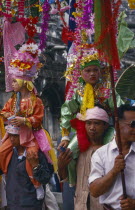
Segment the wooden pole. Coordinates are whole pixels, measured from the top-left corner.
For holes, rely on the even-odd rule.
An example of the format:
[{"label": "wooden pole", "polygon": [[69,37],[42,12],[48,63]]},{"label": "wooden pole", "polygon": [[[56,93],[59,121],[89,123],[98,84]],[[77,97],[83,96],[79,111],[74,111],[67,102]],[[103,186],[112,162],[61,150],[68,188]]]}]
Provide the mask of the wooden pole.
[{"label": "wooden pole", "polygon": [[[118,142],[118,144],[119,154],[122,154],[122,146],[120,133],[119,124],[118,114],[117,105],[116,96],[115,89],[114,76],[112,67],[111,65],[109,69],[110,73],[111,84],[112,90],[112,94],[114,106],[114,113],[115,121],[116,135]],[[121,171],[121,176],[123,191],[123,195],[125,199],[127,198],[126,189],[125,181],[125,177],[124,170]]]}]

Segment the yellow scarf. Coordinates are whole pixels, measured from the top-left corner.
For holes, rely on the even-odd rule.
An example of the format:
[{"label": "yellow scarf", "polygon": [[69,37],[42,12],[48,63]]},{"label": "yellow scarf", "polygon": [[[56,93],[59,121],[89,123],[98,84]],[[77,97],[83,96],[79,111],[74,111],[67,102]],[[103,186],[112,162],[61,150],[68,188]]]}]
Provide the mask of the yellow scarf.
[{"label": "yellow scarf", "polygon": [[22,87],[25,83],[27,88],[30,92],[34,89],[34,86],[32,82],[31,81],[27,81],[22,79],[16,79],[17,82],[20,87]]}]

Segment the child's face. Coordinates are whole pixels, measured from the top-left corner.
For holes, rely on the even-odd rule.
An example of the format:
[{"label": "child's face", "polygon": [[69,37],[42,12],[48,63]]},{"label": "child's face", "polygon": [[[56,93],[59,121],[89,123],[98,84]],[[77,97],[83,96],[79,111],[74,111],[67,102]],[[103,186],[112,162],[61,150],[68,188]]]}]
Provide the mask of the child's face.
[{"label": "child's face", "polygon": [[13,79],[12,82],[12,87],[15,92],[21,91],[20,90],[21,88],[18,83],[16,79]]},{"label": "child's face", "polygon": [[98,82],[100,75],[100,68],[98,66],[92,65],[93,66],[89,66],[83,69],[82,72],[82,77],[86,83],[88,83],[92,85],[92,86],[96,85],[97,81]]}]

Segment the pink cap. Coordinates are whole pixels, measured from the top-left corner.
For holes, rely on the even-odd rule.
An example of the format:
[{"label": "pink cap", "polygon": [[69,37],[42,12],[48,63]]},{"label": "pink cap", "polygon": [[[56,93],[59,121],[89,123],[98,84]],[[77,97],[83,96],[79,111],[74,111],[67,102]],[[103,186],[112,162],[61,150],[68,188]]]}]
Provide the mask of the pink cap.
[{"label": "pink cap", "polygon": [[87,109],[86,114],[85,121],[88,120],[94,119],[103,121],[109,123],[109,117],[106,111],[103,109],[96,106],[96,107],[89,109]]}]

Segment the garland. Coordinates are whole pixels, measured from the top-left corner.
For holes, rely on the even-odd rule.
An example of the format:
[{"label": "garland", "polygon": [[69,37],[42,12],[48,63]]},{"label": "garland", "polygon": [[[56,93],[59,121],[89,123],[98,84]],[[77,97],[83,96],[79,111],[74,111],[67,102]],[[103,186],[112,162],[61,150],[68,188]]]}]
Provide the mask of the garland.
[{"label": "garland", "polygon": [[18,3],[18,15],[19,17],[23,17],[24,15],[24,9],[25,5],[23,4],[25,4],[25,0],[20,0]]},{"label": "garland", "polygon": [[27,18],[19,17],[21,18],[16,18],[18,22],[21,22],[25,29],[27,34],[28,34],[29,38],[27,42],[28,43],[35,43],[34,38],[34,37],[37,32],[36,25],[38,21],[38,17],[31,17]]},{"label": "garland", "polygon": [[83,23],[82,21],[83,25],[83,28],[88,29],[94,28],[93,27],[93,22],[91,22],[91,17],[93,4],[93,0],[85,0],[84,4],[85,6],[84,7],[82,19]]},{"label": "garland", "polygon": [[47,0],[44,2],[43,9],[43,16],[41,28],[40,41],[40,45],[39,47],[42,51],[46,46],[47,36],[46,34],[48,30],[48,22],[50,17],[49,13],[50,9],[50,5],[48,0]]},{"label": "garland", "polygon": [[82,115],[85,115],[87,109],[93,108],[94,106],[94,93],[93,88],[91,84],[87,83],[84,88],[84,94],[81,107],[80,112]]},{"label": "garland", "polygon": [[75,62],[71,63],[74,65],[71,65],[72,71],[72,82],[69,89],[66,99],[69,100],[71,99],[74,93],[75,88],[77,88],[78,82],[78,80],[80,76],[80,61],[82,58],[84,53],[82,49],[83,49],[83,44],[86,44],[88,38],[87,31],[88,29],[89,31],[89,35],[91,35],[93,33],[94,29],[93,16],[92,14],[93,0],[87,0],[84,2],[81,0],[79,0],[75,5],[76,9],[77,7],[77,12],[73,12],[75,19],[76,26],[74,34],[74,44],[73,51],[71,55],[73,57],[77,56]]},{"label": "garland", "polygon": [[[119,8],[121,4],[121,0],[117,0],[117,2],[114,2],[114,0],[112,0],[112,3],[110,3],[110,0],[107,1],[103,0],[99,0],[97,1],[95,0],[95,6],[97,9],[97,13],[96,11],[94,12],[98,15],[95,18],[95,33],[96,37],[95,42],[94,44],[87,44],[87,43],[80,46],[81,47],[89,49],[89,48],[93,47],[97,48],[100,56],[100,59],[106,62],[107,62],[115,68],[113,69],[118,69],[120,68],[120,64],[119,60],[118,55],[116,44],[116,36],[117,32],[116,21],[119,14]],[[100,8],[103,13],[107,13],[106,14],[102,14],[102,18],[101,16],[98,16],[100,11]],[[112,4],[112,8],[111,10],[111,6]],[[100,6],[98,5],[99,3],[100,5]],[[102,31],[99,30],[102,29]]]}]

